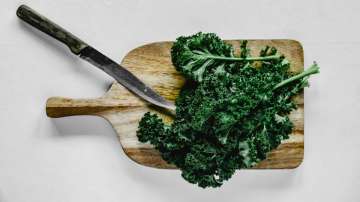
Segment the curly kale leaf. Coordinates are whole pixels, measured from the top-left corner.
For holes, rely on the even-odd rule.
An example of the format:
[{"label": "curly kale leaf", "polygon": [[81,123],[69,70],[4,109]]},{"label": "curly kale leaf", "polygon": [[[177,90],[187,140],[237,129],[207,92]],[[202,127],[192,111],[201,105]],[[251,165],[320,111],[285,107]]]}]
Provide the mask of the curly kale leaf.
[{"label": "curly kale leaf", "polygon": [[138,137],[139,141],[144,142],[149,142],[154,145],[159,145],[163,142],[165,129],[165,125],[162,121],[156,114],[151,114],[150,112],[146,112],[143,117],[139,123]]},{"label": "curly kale leaf", "polygon": [[[319,72],[319,68],[316,63],[302,73],[295,75],[289,74],[290,62],[283,57],[278,55],[275,47],[266,47],[261,50],[258,57],[251,57],[246,41],[241,43],[241,52],[239,56],[234,56],[232,46],[225,43],[214,34],[199,33],[189,37],[179,37],[172,49],[172,56],[173,62],[178,71],[182,72],[188,79],[176,100],[176,116],[172,124],[166,126],[156,114],[146,113],[140,122],[137,133],[139,141],[151,143],[160,151],[163,158],[169,163],[176,165],[181,171],[184,179],[201,187],[219,187],[239,169],[252,167],[265,158],[270,151],[278,147],[282,141],[288,138],[294,126],[288,116],[291,111],[297,107],[291,98],[299,93],[308,83],[309,76]],[[253,63],[257,59],[257,64]]]},{"label": "curly kale leaf", "polygon": [[172,61],[177,70],[183,73],[186,78],[201,82],[205,76],[215,73],[224,73],[225,69],[234,67],[234,62],[264,60],[270,60],[280,58],[274,55],[261,57],[249,58],[249,50],[246,45],[246,40],[241,46],[241,57],[234,57],[233,48],[231,45],[224,42],[214,33],[202,33],[200,32],[194,35],[186,37],[182,36],[177,39],[171,50],[171,55]]}]

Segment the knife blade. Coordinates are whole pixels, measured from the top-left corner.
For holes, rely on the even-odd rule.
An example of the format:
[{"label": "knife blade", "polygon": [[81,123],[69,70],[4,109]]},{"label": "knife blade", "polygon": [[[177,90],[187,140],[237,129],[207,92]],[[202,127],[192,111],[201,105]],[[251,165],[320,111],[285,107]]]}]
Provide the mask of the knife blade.
[{"label": "knife blade", "polygon": [[90,63],[102,70],[109,75],[113,77],[116,81],[141,98],[157,106],[171,110],[175,110],[175,105],[161,96],[145,84],[128,70],[115,62],[94,48],[90,46],[72,34],[50,20],[35,11],[26,5],[21,5],[17,10],[17,16],[24,21],[43,32],[58,40],[68,46],[72,53],[79,56]]},{"label": "knife blade", "polygon": [[157,93],[149,87],[147,86],[140,80],[130,72],[100,52],[90,46],[88,46],[80,51],[80,57],[85,60],[102,70],[112,77],[118,82],[131,91],[145,100],[149,102],[158,106],[172,110],[175,110],[175,106]]}]

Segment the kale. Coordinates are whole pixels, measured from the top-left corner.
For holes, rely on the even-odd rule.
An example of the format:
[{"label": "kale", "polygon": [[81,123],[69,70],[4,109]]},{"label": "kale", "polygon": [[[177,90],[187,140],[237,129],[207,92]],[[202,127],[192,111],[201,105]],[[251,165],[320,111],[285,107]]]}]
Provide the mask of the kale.
[{"label": "kale", "polygon": [[308,85],[308,76],[319,72],[319,66],[315,63],[303,73],[295,75],[289,72],[290,64],[283,56],[278,54],[275,47],[264,47],[258,57],[251,57],[247,42],[243,41],[240,47],[241,51],[240,55],[236,56],[231,45],[227,44],[213,33],[198,33],[188,37],[179,37],[172,47],[171,53],[172,61],[176,69],[186,77],[187,81],[176,100],[176,115],[172,124],[164,124],[157,114],[146,113],[140,122],[137,134],[140,142],[150,142],[161,154],[164,160],[177,166],[181,171],[184,179],[201,187],[218,187],[232,176],[237,169],[252,167],[265,158],[268,152],[278,147],[282,140],[288,139],[294,125],[287,115],[297,107],[291,97],[301,92],[304,87]]},{"label": "kale", "polygon": [[205,34],[200,32],[192,36],[186,37],[179,37],[173,46],[171,52],[172,61],[177,70],[184,74],[185,77],[201,82],[206,75],[210,75],[214,73],[223,73],[225,68],[234,68],[234,66],[239,66],[233,62],[255,61],[279,59],[280,57],[275,55],[276,51],[272,52],[268,55],[263,55],[262,57],[248,58],[249,54],[249,51],[246,47],[247,40],[241,46],[242,51],[240,57],[234,57],[234,52],[232,46],[226,43],[213,33],[209,33]]}]

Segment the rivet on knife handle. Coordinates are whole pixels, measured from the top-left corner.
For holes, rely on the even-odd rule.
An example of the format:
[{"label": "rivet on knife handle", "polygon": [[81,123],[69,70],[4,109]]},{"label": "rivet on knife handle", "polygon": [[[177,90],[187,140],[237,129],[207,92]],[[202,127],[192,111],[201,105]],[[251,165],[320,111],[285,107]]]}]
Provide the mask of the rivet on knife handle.
[{"label": "rivet on knife handle", "polygon": [[67,45],[74,54],[79,55],[82,49],[83,49],[88,46],[88,45],[78,38],[58,25],[54,23],[45,17],[39,14],[26,5],[22,5],[18,8],[17,13],[17,15],[19,18],[45,33],[62,42]]}]

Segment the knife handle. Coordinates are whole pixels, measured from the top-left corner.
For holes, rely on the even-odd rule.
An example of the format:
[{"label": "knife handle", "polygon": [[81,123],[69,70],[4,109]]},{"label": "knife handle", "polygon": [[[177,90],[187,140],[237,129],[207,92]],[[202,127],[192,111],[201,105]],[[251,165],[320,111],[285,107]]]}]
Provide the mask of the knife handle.
[{"label": "knife handle", "polygon": [[45,33],[67,45],[73,54],[74,52],[75,56],[80,54],[81,50],[88,46],[88,45],[78,38],[58,25],[54,23],[45,17],[41,15],[29,7],[25,5],[21,5],[17,10],[16,15],[21,19],[39,30]]}]

